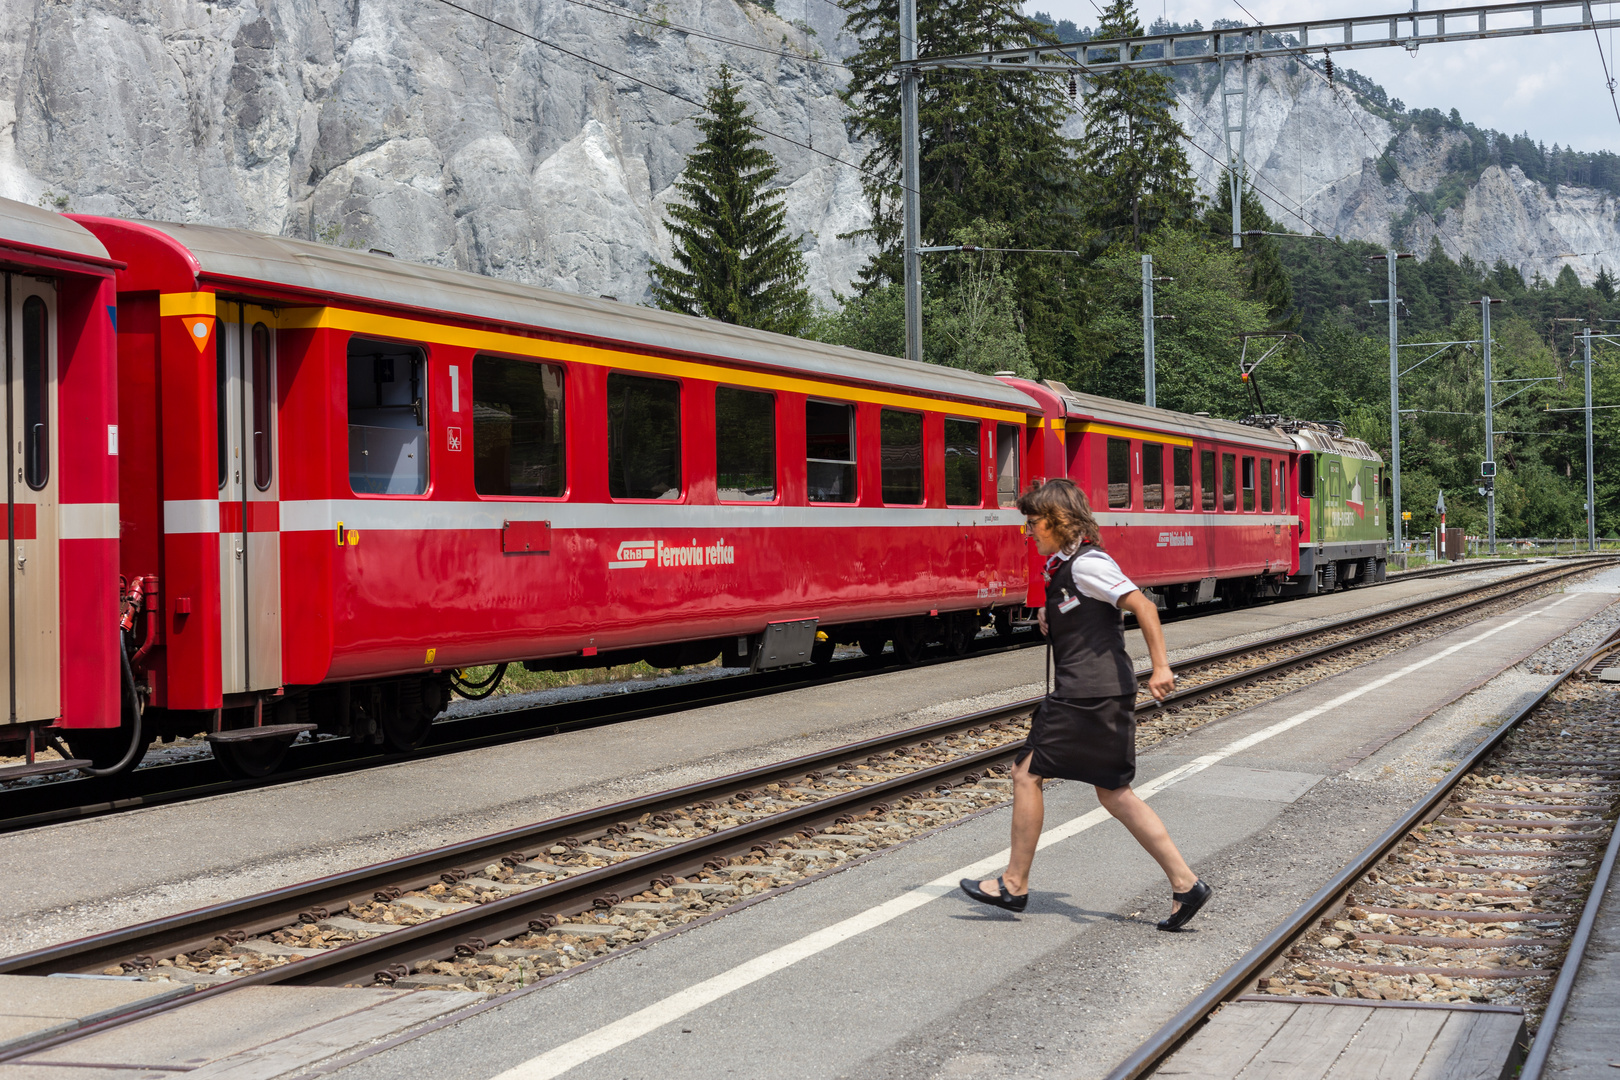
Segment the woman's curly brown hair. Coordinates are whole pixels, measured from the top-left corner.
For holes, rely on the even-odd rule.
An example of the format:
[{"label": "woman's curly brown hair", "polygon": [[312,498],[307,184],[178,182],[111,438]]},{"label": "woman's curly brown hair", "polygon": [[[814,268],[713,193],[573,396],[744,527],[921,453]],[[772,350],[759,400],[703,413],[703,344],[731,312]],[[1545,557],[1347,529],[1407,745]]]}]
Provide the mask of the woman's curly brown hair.
[{"label": "woman's curly brown hair", "polygon": [[1026,517],[1044,520],[1060,542],[1060,548],[1066,549],[1077,541],[1086,541],[1101,548],[1100,531],[1083,492],[1071,479],[1059,478],[1031,487],[1020,496],[1017,504],[1018,508]]}]

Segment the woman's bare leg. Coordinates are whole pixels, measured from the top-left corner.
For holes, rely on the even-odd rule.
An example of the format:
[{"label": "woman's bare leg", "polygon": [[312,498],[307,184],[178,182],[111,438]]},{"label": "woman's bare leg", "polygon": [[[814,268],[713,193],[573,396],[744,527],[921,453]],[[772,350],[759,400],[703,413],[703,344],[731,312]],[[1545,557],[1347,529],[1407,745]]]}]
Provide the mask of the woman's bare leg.
[{"label": "woman's bare leg", "polygon": [[1097,787],[1096,793],[1100,803],[1109,813],[1123,824],[1138,842],[1155,860],[1165,872],[1174,892],[1186,892],[1199,880],[1183,859],[1158,815],[1128,785],[1110,790]]},{"label": "woman's bare leg", "polygon": [[[1013,769],[1014,806],[1013,811],[1010,862],[1002,877],[1008,893],[1021,896],[1028,892],[1028,878],[1044,819],[1043,778],[1032,775],[1028,770],[1034,754],[1027,754]],[[994,896],[999,892],[994,878],[979,882],[981,890]]]}]

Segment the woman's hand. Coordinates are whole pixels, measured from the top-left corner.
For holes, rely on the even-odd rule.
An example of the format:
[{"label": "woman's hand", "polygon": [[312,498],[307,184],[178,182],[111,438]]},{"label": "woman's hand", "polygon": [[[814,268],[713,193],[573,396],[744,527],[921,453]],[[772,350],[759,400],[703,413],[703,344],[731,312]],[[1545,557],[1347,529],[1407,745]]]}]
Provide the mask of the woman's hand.
[{"label": "woman's hand", "polygon": [[1167,665],[1155,664],[1147,686],[1148,690],[1156,700],[1162,702],[1175,687],[1175,676]]},{"label": "woman's hand", "polygon": [[1038,623],[1041,634],[1044,636],[1048,634],[1046,610],[1044,605],[1038,609]]}]

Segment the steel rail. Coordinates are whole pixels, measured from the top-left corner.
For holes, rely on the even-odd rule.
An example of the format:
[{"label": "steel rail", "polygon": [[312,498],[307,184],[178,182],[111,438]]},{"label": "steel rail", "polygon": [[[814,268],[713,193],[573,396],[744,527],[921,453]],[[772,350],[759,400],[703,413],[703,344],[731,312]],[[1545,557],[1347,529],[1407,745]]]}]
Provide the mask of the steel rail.
[{"label": "steel rail", "polygon": [[[884,753],[962,729],[993,723],[1031,710],[1040,698],[1029,698],[1004,706],[928,724],[752,769],[572,814],[140,924],[0,959],[0,974],[36,974],[64,970],[94,971],[134,954],[184,953],[206,945],[230,929],[255,934],[299,922],[301,913],[319,908],[342,910],[352,901],[391,887],[407,891],[435,883],[444,872],[482,867],[523,846],[551,846],[564,837],[597,838],[619,820],[676,808],[831,767],[850,759]],[[1503,601],[1556,579],[1587,571],[1583,567],[1551,569],[1509,591],[1445,609],[1175,691],[1163,701],[1142,704],[1141,709],[1174,707],[1212,696],[1229,688],[1492,603]],[[1255,643],[1218,650],[1176,662],[1173,670],[1195,669],[1305,637],[1389,617],[1387,610],[1285,635],[1271,643]],[[1410,607],[1441,603],[1468,590],[1406,605]]]},{"label": "steel rail", "polygon": [[1483,762],[1515,728],[1542,706],[1551,693],[1620,636],[1617,631],[1553,679],[1542,691],[1490,734],[1403,815],[1200,994],[1161,1027],[1108,1074],[1107,1080],[1137,1080],[1166,1059],[1205,1018],[1273,964],[1316,919],[1335,906],[1352,887],[1447,799],[1465,776]]}]

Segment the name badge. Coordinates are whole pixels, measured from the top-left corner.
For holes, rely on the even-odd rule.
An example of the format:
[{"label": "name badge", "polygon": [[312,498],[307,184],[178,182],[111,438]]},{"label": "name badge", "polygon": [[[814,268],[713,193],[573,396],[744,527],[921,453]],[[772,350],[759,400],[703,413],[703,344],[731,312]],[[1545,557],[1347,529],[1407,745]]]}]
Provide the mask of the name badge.
[{"label": "name badge", "polygon": [[1058,612],[1066,614],[1080,605],[1081,601],[1080,597],[1076,596],[1070,596],[1064,589],[1064,598],[1058,605]]}]

